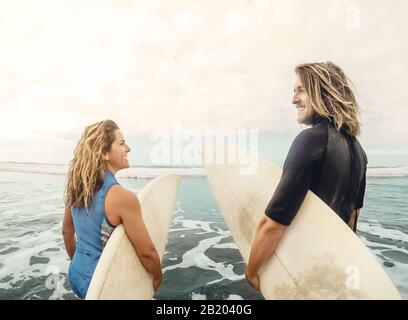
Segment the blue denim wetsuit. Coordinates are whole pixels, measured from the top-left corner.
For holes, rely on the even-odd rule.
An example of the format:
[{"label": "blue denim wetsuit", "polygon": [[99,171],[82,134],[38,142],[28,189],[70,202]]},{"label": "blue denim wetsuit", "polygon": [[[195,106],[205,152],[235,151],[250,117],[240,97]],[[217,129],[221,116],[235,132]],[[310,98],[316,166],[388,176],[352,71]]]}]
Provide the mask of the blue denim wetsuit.
[{"label": "blue denim wetsuit", "polygon": [[75,294],[81,298],[85,298],[91,279],[104,247],[115,227],[109,223],[104,210],[104,203],[105,197],[109,189],[114,185],[118,183],[114,176],[110,171],[106,170],[104,174],[104,181],[102,187],[95,193],[91,208],[83,208],[71,207],[71,214],[73,219],[76,236],[76,249],[73,258],[69,267],[68,276],[72,288]]}]

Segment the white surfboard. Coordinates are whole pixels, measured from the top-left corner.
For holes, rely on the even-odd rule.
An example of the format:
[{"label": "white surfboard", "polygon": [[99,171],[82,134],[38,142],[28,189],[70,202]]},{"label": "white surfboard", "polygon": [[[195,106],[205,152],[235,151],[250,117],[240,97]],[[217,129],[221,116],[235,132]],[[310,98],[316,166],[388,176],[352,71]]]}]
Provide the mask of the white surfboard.
[{"label": "white surfboard", "polygon": [[[152,278],[144,268],[135,252],[134,248],[127,236],[122,225],[118,225],[111,235],[103,251],[92,278],[86,297],[87,300],[104,299],[152,299],[154,292]],[[172,214],[175,204],[176,196],[180,181],[180,177],[176,175],[169,175],[165,176],[161,176],[148,183],[138,194],[144,222],[161,259],[167,242],[169,228]]]},{"label": "white surfboard", "polygon": [[[287,229],[274,254],[259,271],[261,292],[266,299],[401,299],[399,293],[385,272],[365,245],[337,215],[337,214],[313,193],[309,190],[292,224]],[[282,170],[272,162],[239,147],[235,149],[237,159],[256,159],[256,171],[248,175],[243,175],[243,166],[236,162],[231,164],[206,163],[205,168],[211,188],[224,218],[244,260],[248,262],[251,246],[256,228],[279,182]],[[227,153],[226,149],[222,148],[222,153]]]}]

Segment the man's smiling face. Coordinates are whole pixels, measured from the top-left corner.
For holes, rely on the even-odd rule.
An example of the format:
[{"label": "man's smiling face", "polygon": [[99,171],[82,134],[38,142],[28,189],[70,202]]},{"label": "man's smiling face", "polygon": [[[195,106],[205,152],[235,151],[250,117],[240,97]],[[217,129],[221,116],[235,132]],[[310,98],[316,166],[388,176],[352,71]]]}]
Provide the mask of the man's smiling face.
[{"label": "man's smiling face", "polygon": [[296,107],[298,111],[298,115],[297,119],[298,123],[303,124],[310,125],[312,124],[315,113],[310,103],[310,99],[305,90],[299,76],[297,74],[294,90],[294,94],[292,102]]}]

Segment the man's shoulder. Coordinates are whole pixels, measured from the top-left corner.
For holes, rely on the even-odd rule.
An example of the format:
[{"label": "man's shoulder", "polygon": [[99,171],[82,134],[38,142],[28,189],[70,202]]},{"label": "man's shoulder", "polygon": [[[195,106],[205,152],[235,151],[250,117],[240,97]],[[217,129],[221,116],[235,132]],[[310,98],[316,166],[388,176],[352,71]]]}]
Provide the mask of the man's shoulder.
[{"label": "man's shoulder", "polygon": [[355,138],[354,141],[355,150],[360,154],[361,154],[363,159],[364,159],[365,164],[367,165],[368,161],[366,153],[364,149],[361,144],[357,138]]},{"label": "man's shoulder", "polygon": [[323,155],[326,151],[327,145],[327,130],[326,126],[319,124],[309,128],[305,129],[298,134],[295,138],[289,151],[287,158],[288,162],[298,163],[309,161],[313,159],[316,159]]},{"label": "man's shoulder", "polygon": [[294,142],[301,143],[309,143],[318,144],[322,143],[325,144],[327,140],[327,134],[328,136],[327,128],[327,124],[323,121],[309,128],[307,128],[301,131],[295,138]]}]

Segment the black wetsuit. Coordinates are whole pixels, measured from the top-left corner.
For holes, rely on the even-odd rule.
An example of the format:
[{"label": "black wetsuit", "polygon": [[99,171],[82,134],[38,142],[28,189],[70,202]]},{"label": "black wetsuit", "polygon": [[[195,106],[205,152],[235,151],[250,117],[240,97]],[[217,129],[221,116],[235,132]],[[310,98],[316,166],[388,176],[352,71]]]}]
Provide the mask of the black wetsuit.
[{"label": "black wetsuit", "polygon": [[295,216],[308,190],[312,191],[338,214],[344,222],[348,223],[353,210],[361,208],[363,203],[366,181],[367,158],[365,153],[357,139],[342,131],[337,132],[329,119],[317,118],[312,127],[304,130],[296,137],[290,149],[284,164],[283,171],[280,181],[265,211],[266,215],[275,221],[284,225],[289,225]]}]

